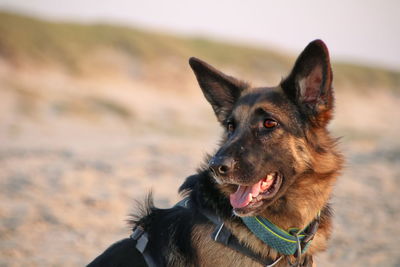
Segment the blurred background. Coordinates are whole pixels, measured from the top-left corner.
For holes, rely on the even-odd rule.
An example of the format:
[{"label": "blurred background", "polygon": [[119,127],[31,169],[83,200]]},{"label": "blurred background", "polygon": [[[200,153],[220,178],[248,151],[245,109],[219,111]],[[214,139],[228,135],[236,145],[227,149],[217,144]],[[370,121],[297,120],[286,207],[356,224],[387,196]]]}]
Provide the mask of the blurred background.
[{"label": "blurred background", "polygon": [[128,236],[131,231],[126,223],[129,213],[134,212],[134,200],[143,198],[149,190],[153,189],[158,207],[169,207],[180,199],[176,189],[200,164],[205,154],[213,152],[219,140],[220,130],[211,109],[205,100],[187,63],[189,56],[199,57],[227,73],[259,85],[276,85],[289,72],[296,57],[309,42],[317,38],[323,39],[330,49],[333,65],[336,96],[336,117],[330,127],[333,134],[342,137],[340,146],[347,159],[346,167],[334,191],[335,227],[328,251],[317,257],[318,266],[400,266],[399,222],[400,218],[400,58],[399,49],[400,1],[337,1],[327,4],[320,1],[187,1],[181,0],[159,1],[102,1],[0,0],[0,266],[83,266],[115,241]]}]

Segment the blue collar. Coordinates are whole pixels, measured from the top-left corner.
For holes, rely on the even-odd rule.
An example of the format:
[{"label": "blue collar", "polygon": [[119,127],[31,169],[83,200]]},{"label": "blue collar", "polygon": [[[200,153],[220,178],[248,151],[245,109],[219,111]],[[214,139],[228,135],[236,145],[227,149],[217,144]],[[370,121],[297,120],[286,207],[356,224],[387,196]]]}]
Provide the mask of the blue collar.
[{"label": "blue collar", "polygon": [[243,217],[241,218],[244,223],[254,235],[255,235],[262,241],[272,248],[276,250],[281,254],[288,255],[294,255],[295,253],[299,253],[298,248],[300,248],[300,254],[305,252],[309,246],[317,230],[320,215],[318,214],[316,218],[308,226],[301,230],[294,228],[292,228],[287,231],[284,230],[275,225],[268,220],[264,218],[259,216],[249,217]]}]

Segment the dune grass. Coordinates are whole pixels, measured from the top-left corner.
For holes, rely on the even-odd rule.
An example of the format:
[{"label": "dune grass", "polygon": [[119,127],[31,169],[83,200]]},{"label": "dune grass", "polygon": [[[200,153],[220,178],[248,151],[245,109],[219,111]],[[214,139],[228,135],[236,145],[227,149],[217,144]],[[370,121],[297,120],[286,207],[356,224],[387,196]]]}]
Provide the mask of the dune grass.
[{"label": "dune grass", "polygon": [[[264,75],[270,72],[284,73],[289,70],[294,60],[293,56],[266,49],[193,37],[182,37],[141,30],[131,27],[102,24],[87,24],[52,22],[42,20],[35,18],[2,11],[0,15],[0,56],[11,62],[18,63],[29,61],[40,63],[49,63],[54,62],[63,66],[70,71],[79,73],[84,58],[91,52],[97,49],[111,49],[122,52],[133,59],[138,60],[143,64],[156,64],[161,60],[172,58],[176,58],[185,62],[189,56],[195,56],[207,59],[216,64],[227,66],[231,65],[239,69],[258,76]],[[347,63],[334,63],[336,77],[339,83],[349,83],[357,87],[383,87],[400,91],[400,73],[386,69]]]}]

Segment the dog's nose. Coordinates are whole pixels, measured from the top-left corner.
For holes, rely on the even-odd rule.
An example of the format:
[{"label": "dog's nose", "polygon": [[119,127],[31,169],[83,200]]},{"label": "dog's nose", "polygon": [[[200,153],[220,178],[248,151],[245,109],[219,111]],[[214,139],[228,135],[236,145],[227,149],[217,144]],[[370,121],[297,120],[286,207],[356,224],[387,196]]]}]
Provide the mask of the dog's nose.
[{"label": "dog's nose", "polygon": [[225,176],[227,175],[233,170],[235,162],[232,158],[228,157],[215,157],[211,159],[209,163],[209,168],[215,175],[220,176]]}]

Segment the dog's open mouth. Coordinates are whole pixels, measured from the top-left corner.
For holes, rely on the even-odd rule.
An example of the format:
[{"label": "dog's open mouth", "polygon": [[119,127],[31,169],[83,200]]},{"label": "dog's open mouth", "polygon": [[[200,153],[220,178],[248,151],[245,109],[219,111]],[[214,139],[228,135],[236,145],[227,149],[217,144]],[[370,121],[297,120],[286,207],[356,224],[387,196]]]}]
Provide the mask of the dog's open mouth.
[{"label": "dog's open mouth", "polygon": [[232,193],[230,196],[230,202],[233,208],[237,209],[257,207],[262,204],[263,200],[267,200],[273,198],[279,190],[282,182],[282,177],[275,172],[267,175],[256,183],[248,186],[244,185],[238,185],[236,192]]}]

